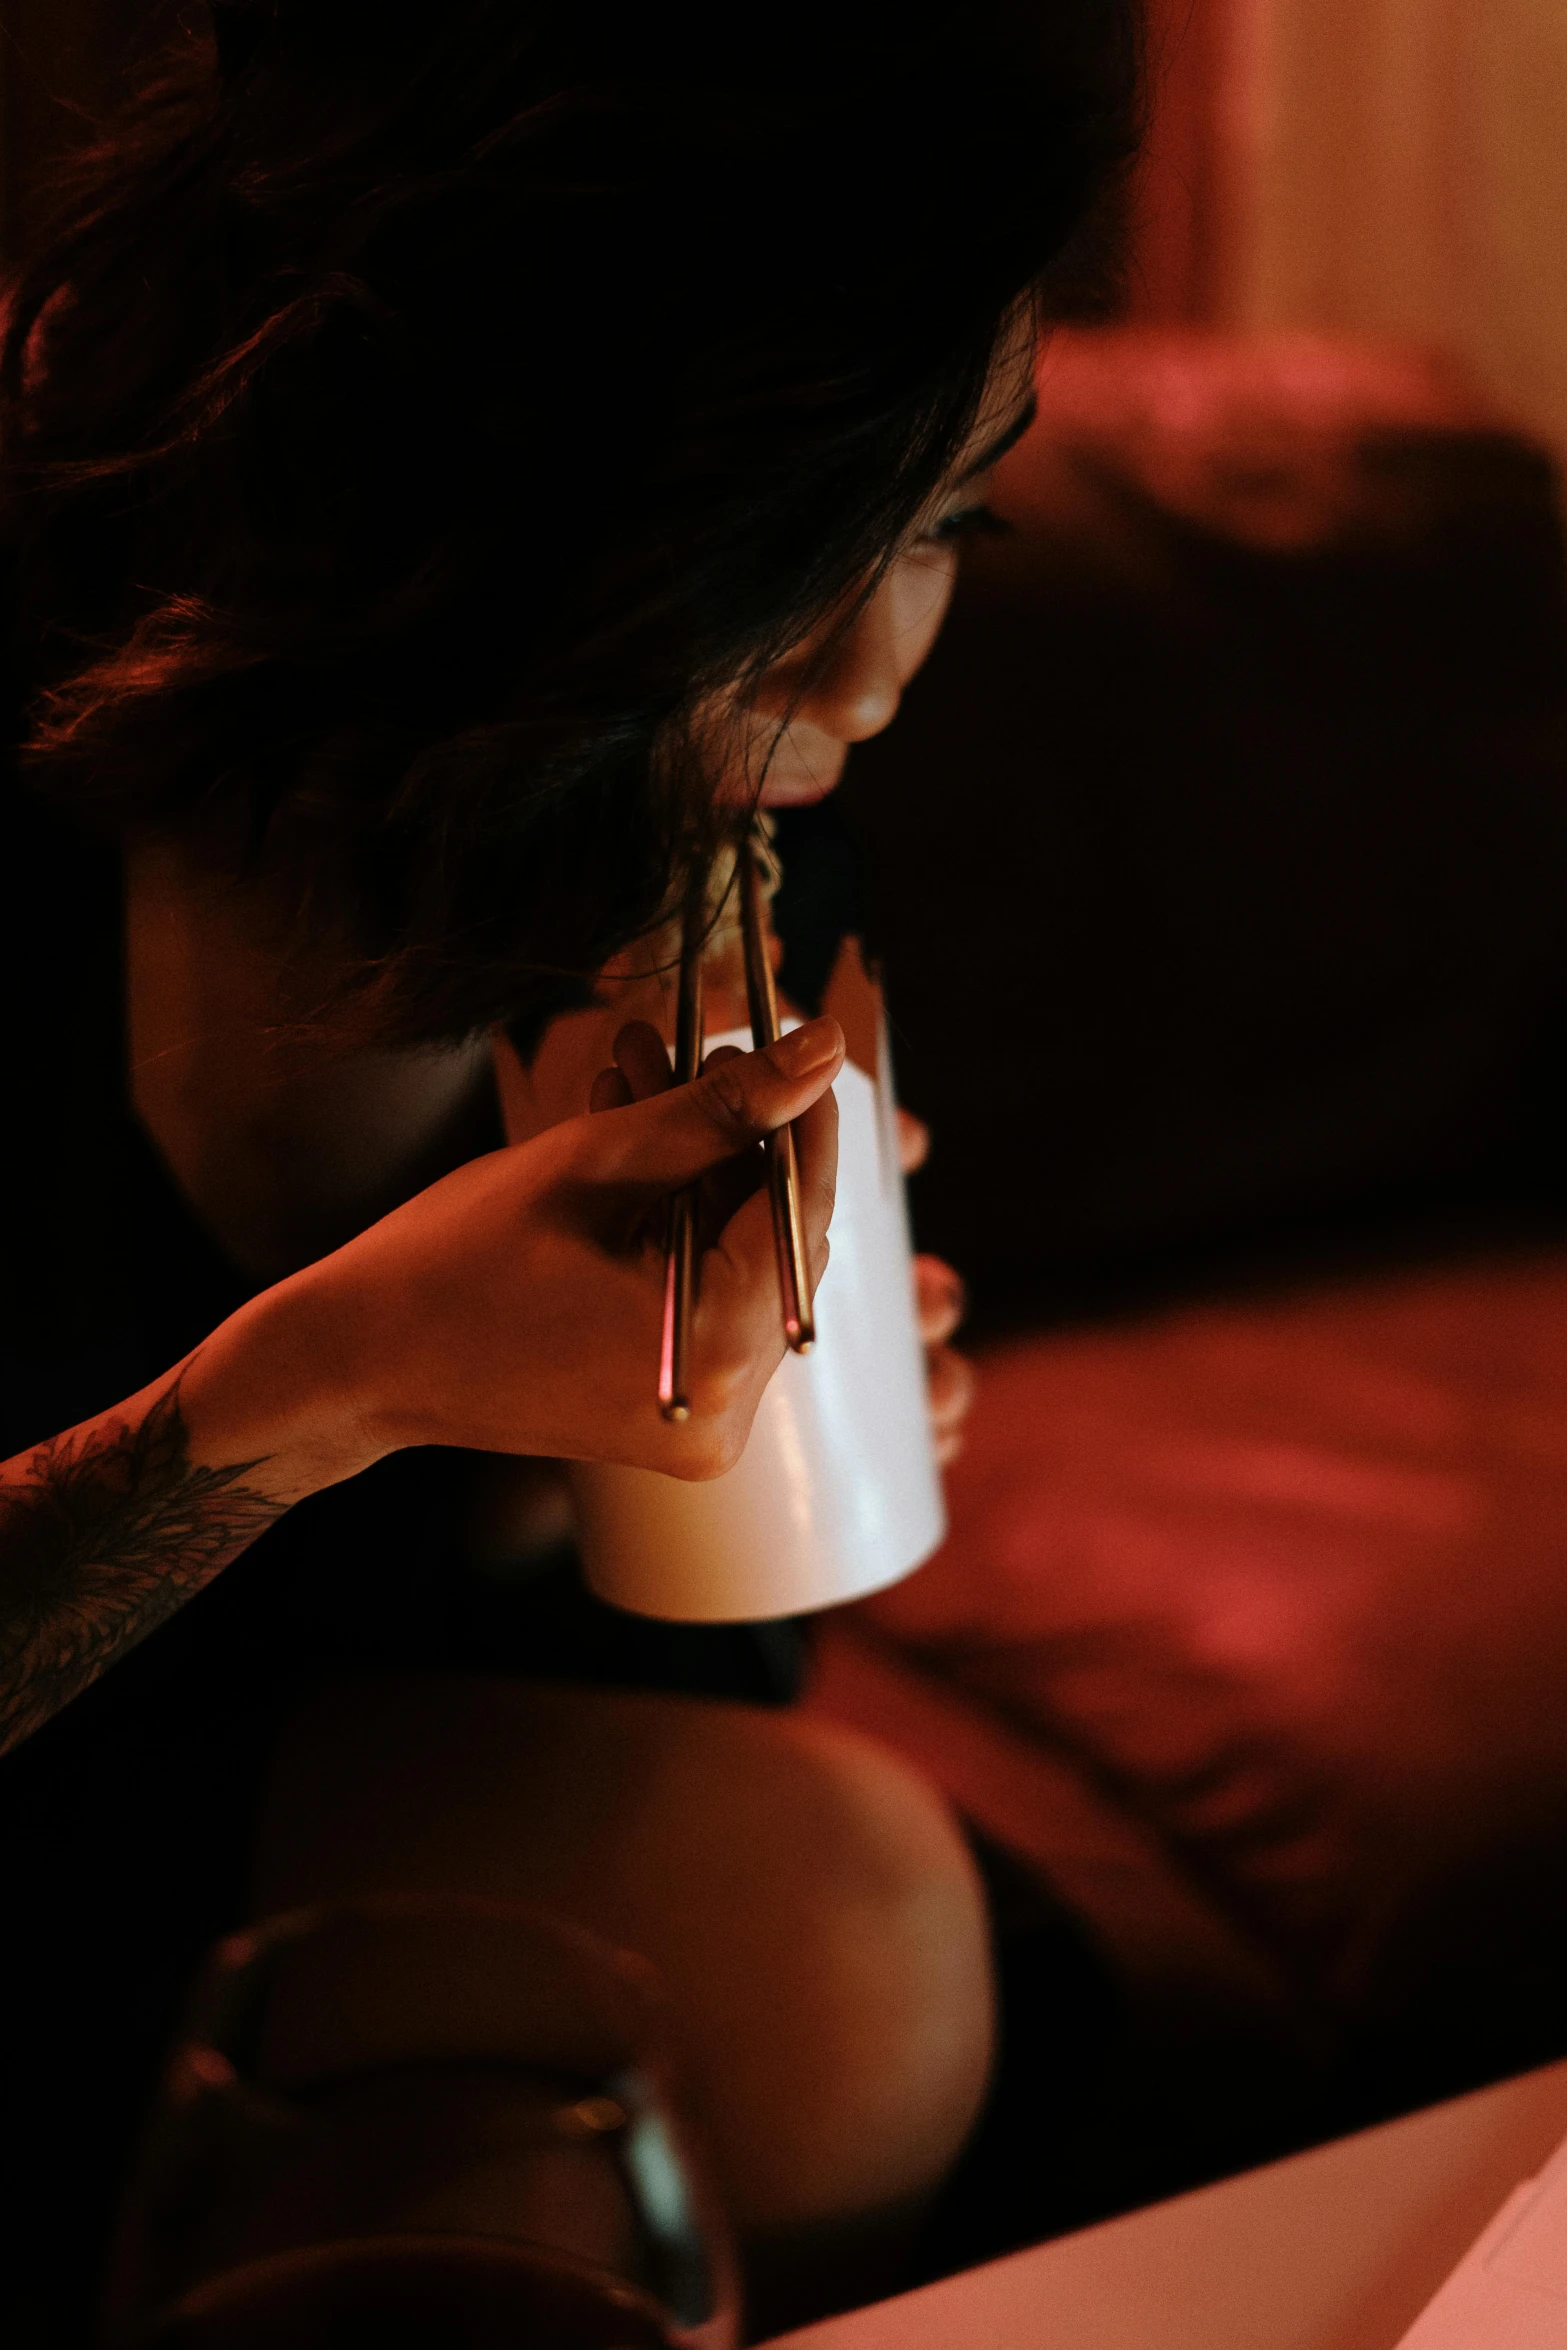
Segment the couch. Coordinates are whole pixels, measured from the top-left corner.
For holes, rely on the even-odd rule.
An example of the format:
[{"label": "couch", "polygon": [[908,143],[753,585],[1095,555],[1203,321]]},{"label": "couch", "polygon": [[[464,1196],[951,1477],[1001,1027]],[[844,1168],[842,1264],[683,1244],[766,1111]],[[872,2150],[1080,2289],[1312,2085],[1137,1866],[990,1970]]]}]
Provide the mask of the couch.
[{"label": "couch", "polygon": [[[969,1273],[984,1376],[945,1549],[909,1582],[823,1622],[809,1702],[918,1758],[963,1812],[995,1866],[1014,2049],[1012,2198],[996,2200],[994,2147],[974,2250],[1009,2242],[1567,2050],[1567,611],[1555,477],[1546,456],[1418,352],[1115,329],[1063,338],[1043,358],[1040,422],[1004,466],[994,502],[1012,529],[972,551],[947,633],[892,734],[856,752],[848,803],[879,880],[872,939],[885,965],[904,1098],[935,1126],[937,1151],[914,1187],[917,1234]],[[1038,2013],[1082,2014],[1109,1983],[1113,2016],[1075,2058]]]}]

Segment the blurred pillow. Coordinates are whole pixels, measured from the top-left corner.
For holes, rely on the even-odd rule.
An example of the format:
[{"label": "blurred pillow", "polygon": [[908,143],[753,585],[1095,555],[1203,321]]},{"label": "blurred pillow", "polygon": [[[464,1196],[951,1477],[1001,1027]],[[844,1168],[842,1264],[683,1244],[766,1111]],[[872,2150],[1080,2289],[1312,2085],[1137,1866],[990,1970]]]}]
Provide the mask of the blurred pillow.
[{"label": "blurred pillow", "polygon": [[[1027,1754],[1078,1774],[1088,1801],[1160,1847],[1177,1883],[1198,1888],[1244,1946],[1272,1952],[1296,1979],[1348,1998],[1374,1974],[1381,1949],[1437,1889],[1488,1868],[1499,1850],[1533,1851],[1567,1828],[1567,1253],[1382,1279],[1280,1302],[1207,1307],[1130,1327],[1027,1339],[988,1354],[970,1448],[951,1479],[952,1537],[927,1569],[824,1626],[822,1673],[858,1641],[942,1691],[953,1711],[911,1717],[906,1736],[940,1779],[971,1719],[1000,1729],[1018,1758],[1012,1799],[1028,1810]],[[1010,1840],[1048,1850],[1053,1828],[1041,1817]]]},{"label": "blurred pillow", "polygon": [[1556,480],[1542,451],[1475,412],[1420,356],[1318,339],[1104,331],[1055,340],[1041,364],[1039,424],[1002,463],[990,500],[1011,528],[968,545],[952,614],[895,727],[855,749],[842,799],[869,844],[871,941],[884,959],[902,1092],[937,1137],[913,1195],[921,1242],[961,1266],[990,1329],[1210,1287],[1215,1266],[1315,1267],[1434,1211],[1496,1237],[1561,1211],[1567,1155],[1567,586]]}]

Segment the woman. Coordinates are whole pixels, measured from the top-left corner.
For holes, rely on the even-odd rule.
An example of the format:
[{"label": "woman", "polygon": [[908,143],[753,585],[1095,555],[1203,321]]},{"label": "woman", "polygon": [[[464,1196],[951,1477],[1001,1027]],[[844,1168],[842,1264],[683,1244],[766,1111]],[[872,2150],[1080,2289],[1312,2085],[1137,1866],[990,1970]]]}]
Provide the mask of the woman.
[{"label": "woman", "polygon": [[[14,291],[4,364],[18,786],[9,797],[12,999],[31,1038],[16,1096],[28,1184],[8,1317],[13,1442],[0,1521],[0,1710],[22,1740],[251,1544],[243,1569],[7,1764],[5,1843],[15,1897],[55,1913],[23,1939],[12,2000],[113,2007],[58,1955],[90,1944],[108,1904],[168,1893],[129,1958],[143,2047],[154,2045],[187,1953],[231,1907],[247,1790],[301,1662],[427,1659],[440,1600],[408,1529],[420,1447],[610,1458],[709,1476],[734,1457],[780,1348],[765,1202],[741,1204],[703,1262],[693,1422],[670,1429],[653,1404],[661,1202],[786,1118],[799,1121],[814,1269],[825,1261],[839,1036],[829,1020],[673,1091],[644,1031],[624,1035],[584,1114],[499,1151],[488,1036],[501,1027],[524,1058],[612,956],[665,920],[691,870],[751,800],[831,786],[846,744],[884,724],[936,624],[975,476],[1022,419],[1039,288],[1126,148],[1131,39],[1118,0],[1031,9],[804,5],[783,23],[712,6],[214,0],[214,43],[195,41],[86,163],[55,238]],[[212,1785],[206,1875],[167,1826],[194,1770]],[[107,1856],[99,1816],[141,1781],[157,1789]],[[126,998],[117,987],[114,903],[123,885]],[[151,1779],[147,1722],[171,1725]]]}]

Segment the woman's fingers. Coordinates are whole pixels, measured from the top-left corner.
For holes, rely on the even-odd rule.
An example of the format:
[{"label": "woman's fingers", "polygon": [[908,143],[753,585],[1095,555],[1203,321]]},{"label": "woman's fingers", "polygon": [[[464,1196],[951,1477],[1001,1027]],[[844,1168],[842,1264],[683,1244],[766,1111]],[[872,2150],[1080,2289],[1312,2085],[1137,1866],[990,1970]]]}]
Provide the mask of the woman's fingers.
[{"label": "woman's fingers", "polygon": [[916,1172],[926,1163],[931,1144],[930,1130],[924,1122],[899,1105],[896,1111],[897,1135],[901,1171],[906,1175]]},{"label": "woman's fingers", "polygon": [[[836,1100],[829,1089],[793,1120],[808,1269],[813,1295],[828,1262],[827,1230],[835,1204],[838,1116]],[[763,1182],[760,1158],[749,1168],[738,1162],[718,1171],[710,1187],[717,1216],[712,1229],[721,1229]],[[747,1058],[734,1047],[720,1047],[704,1066],[708,1069]]]},{"label": "woman's fingers", "polygon": [[624,1107],[667,1090],[674,1083],[668,1052],[657,1029],[646,1021],[629,1022],[617,1032],[612,1049],[616,1065],[600,1071],[591,1084],[588,1109],[593,1113]]},{"label": "woman's fingers", "polygon": [[828,1090],[794,1124],[794,1130],[807,1259],[813,1296],[825,1271],[829,1252],[828,1231],[835,1203],[838,1149],[838,1111],[835,1096]]},{"label": "woman's fingers", "polygon": [[939,1467],[949,1466],[962,1449],[966,1421],[973,1404],[977,1386],[976,1374],[969,1360],[948,1346],[931,1348],[926,1356],[927,1384],[935,1454]]},{"label": "woman's fingers", "polygon": [[[762,1154],[753,1146],[714,1170],[703,1188],[710,1195],[703,1219],[707,1238],[702,1252],[694,1348],[696,1370],[691,1393],[694,1422],[729,1413],[736,1393],[747,1391],[746,1426],[762,1385],[783,1352],[783,1318],[772,1207],[763,1178]],[[793,1116],[806,1262],[813,1296],[827,1267],[829,1248],[827,1232],[835,1197],[838,1110],[830,1087],[823,1085],[815,1100]],[[751,1075],[750,1064],[763,1056],[732,1055],[718,1067],[743,1080]],[[835,1075],[842,1055],[834,1049],[819,1075]],[[730,1465],[727,1454],[709,1465],[703,1473]]]},{"label": "woman's fingers", "polygon": [[[726,1058],[716,1055],[698,1080],[637,1102],[618,1113],[613,1124],[596,1120],[592,1135],[592,1174],[599,1180],[663,1192],[681,1187],[749,1147],[785,1122],[801,1119],[827,1092],[843,1060],[843,1035],[836,1022],[824,1017],[796,1030],[763,1051]],[[818,1158],[815,1177],[819,1188],[823,1172]]]},{"label": "woman's fingers", "polygon": [[[703,1257],[703,1298],[720,1315],[742,1294],[756,1288],[763,1302],[765,1327],[781,1333],[781,1309],[771,1204],[762,1177],[760,1153],[748,1194],[734,1199]],[[806,1258],[813,1297],[829,1258],[828,1229],[835,1201],[838,1124],[837,1102],[828,1089],[794,1121]]]},{"label": "woman's fingers", "polygon": [[926,1350],[927,1387],[937,1465],[947,1467],[961,1451],[965,1423],[974,1399],[976,1380],[971,1364],[946,1343],[963,1319],[967,1302],[964,1286],[955,1270],[934,1256],[921,1255],[914,1259],[915,1301],[921,1337]]},{"label": "woman's fingers", "polygon": [[964,1318],[967,1308],[967,1295],[961,1277],[943,1261],[931,1255],[918,1255],[914,1261],[916,1313],[922,1342],[928,1347],[938,1346],[951,1337]]},{"label": "woman's fingers", "polygon": [[[787,1121],[794,1122],[807,1263],[813,1290],[825,1270],[836,1174],[837,1106],[830,1089],[844,1056],[838,1023],[824,1018],[792,1032],[761,1052],[715,1051],[696,1082],[674,1085],[662,1039],[647,1023],[631,1023],[615,1039],[616,1068],[595,1081],[592,1107],[618,1112],[591,1120],[571,1147],[589,1230],[598,1228],[621,1255],[626,1243],[610,1236],[631,1195],[645,1274],[649,1229],[642,1216],[650,1198],[701,1182],[703,1250],[692,1352],[691,1418],[661,1464],[680,1475],[716,1475],[736,1457],[758,1397],[784,1346],[775,1243],[758,1142]],[[590,1203],[594,1195],[612,1207],[608,1228]]]},{"label": "woman's fingers", "polygon": [[675,1083],[669,1053],[660,1032],[647,1021],[637,1020],[624,1025],[616,1035],[612,1049],[616,1065],[626,1081],[631,1099],[641,1101],[668,1090]]}]

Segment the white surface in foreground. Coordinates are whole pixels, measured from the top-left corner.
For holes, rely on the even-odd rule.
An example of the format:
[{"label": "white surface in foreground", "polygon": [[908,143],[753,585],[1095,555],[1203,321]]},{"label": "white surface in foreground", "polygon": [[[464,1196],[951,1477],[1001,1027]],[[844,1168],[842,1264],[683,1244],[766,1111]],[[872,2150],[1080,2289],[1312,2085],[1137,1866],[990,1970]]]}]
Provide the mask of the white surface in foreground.
[{"label": "white surface in foreground", "polygon": [[[1539,2172],[1567,2129],[1566,2062],[1043,2246],[913,2293],[778,2339],[779,2350],[986,2350],[1395,2350],[1405,2332],[1520,2182]],[[1557,2332],[1523,2337],[1497,2327],[1487,2336],[1416,2335],[1412,2350],[1556,2350],[1567,2343],[1567,2322]],[[1567,2321],[1566,2301],[1549,2304]]]},{"label": "white surface in foreground", "polygon": [[1406,2336],[1398,2350],[1497,2350],[1567,2350],[1567,2143],[1562,2144],[1540,2174],[1517,2188]]}]

